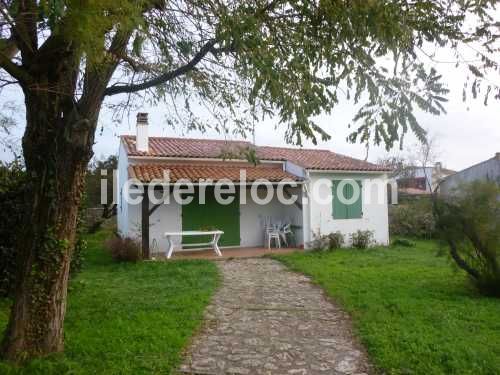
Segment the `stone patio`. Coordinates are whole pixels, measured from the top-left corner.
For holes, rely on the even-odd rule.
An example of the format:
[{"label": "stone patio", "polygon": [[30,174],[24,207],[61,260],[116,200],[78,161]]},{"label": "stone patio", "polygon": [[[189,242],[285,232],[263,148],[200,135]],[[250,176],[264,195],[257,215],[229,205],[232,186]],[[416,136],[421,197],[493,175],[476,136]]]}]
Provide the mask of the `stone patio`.
[{"label": "stone patio", "polygon": [[[188,259],[225,260],[235,258],[246,258],[261,257],[265,255],[276,254],[286,254],[298,251],[304,251],[303,249],[293,248],[270,248],[270,249],[261,247],[247,248],[221,248],[222,257],[217,256],[213,250],[211,249],[192,251],[188,251],[184,250],[180,251],[174,251],[171,260]],[[154,254],[157,259],[165,259],[164,253]]]},{"label": "stone patio", "polygon": [[352,334],[348,315],[326,298],[321,289],[311,284],[307,277],[289,271],[279,262],[266,258],[231,259],[217,263],[223,278],[222,284],[206,311],[205,324],[188,349],[185,359],[179,370],[183,374],[367,374],[372,372],[364,351]]}]

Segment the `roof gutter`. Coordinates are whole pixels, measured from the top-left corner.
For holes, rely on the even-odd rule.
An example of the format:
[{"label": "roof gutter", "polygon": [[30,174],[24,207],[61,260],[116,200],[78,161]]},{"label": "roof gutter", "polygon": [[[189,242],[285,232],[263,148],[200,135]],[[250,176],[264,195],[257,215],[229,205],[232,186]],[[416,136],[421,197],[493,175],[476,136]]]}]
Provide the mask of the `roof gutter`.
[{"label": "roof gutter", "polygon": [[370,174],[386,174],[392,172],[389,170],[374,171],[354,170],[345,170],[325,169],[308,169],[306,170],[310,173],[332,173],[353,174],[361,173]]},{"label": "roof gutter", "polygon": [[[169,186],[173,186],[177,184],[177,182],[160,183],[162,182],[147,182],[138,181],[133,184],[137,186],[147,186],[152,183],[156,186],[162,186],[166,187]],[[295,184],[298,185],[302,185],[307,181],[301,181],[303,180],[297,181],[291,180],[289,181],[269,181],[270,184],[274,186],[282,185],[287,186]],[[181,186],[189,183],[195,186],[213,186],[218,185],[219,181],[207,182],[200,182],[182,181],[178,182]],[[246,183],[236,182],[232,182],[233,185],[238,186],[249,186],[255,183],[259,185],[268,185],[258,181],[251,181]],[[229,181],[221,181],[219,182],[224,185],[228,185]]]}]

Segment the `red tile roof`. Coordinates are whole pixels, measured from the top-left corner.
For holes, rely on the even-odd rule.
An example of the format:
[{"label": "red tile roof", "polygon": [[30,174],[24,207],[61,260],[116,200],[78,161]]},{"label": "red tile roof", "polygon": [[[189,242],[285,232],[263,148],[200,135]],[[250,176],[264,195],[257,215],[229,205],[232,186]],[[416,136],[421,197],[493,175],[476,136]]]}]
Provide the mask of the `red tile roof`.
[{"label": "red tile roof", "polygon": [[256,148],[257,157],[262,160],[289,161],[306,169],[323,170],[376,171],[388,171],[387,167],[381,166],[335,153],[328,150],[316,149],[292,148],[261,146],[253,146],[250,142],[200,139],[153,137],[149,137],[149,152],[140,152],[135,149],[135,136],[121,136],[128,156],[174,157],[183,158],[211,158],[216,159],[227,153],[237,153],[241,149]]},{"label": "red tile roof", "polygon": [[251,165],[245,166],[240,165],[204,164],[182,164],[178,165],[166,164],[138,164],[129,166],[128,170],[130,178],[135,178],[143,182],[150,182],[154,179],[160,180],[164,179],[164,173],[168,172],[169,182],[173,183],[181,179],[185,179],[194,182],[198,182],[202,179],[205,180],[209,179],[215,181],[223,179],[227,179],[234,182],[240,182],[240,170],[246,171],[246,182],[252,182],[258,179],[264,179],[273,182],[277,182],[285,180],[290,180],[297,181],[301,179],[283,171],[281,168],[264,166],[260,165],[256,166]]},{"label": "red tile roof", "polygon": [[209,158],[220,158],[221,154],[229,152],[237,152],[241,149],[251,147],[251,143],[243,141],[208,140],[204,139],[177,138],[159,137],[149,137],[149,150],[147,153],[136,150],[135,136],[122,136],[127,153],[131,156],[146,156],[169,157]]},{"label": "red tile roof", "polygon": [[303,167],[307,169],[320,170],[338,170],[361,171],[387,171],[387,168],[374,164],[332,152],[328,150],[318,149],[300,149],[262,146],[257,148],[257,156],[263,160],[286,160]]}]

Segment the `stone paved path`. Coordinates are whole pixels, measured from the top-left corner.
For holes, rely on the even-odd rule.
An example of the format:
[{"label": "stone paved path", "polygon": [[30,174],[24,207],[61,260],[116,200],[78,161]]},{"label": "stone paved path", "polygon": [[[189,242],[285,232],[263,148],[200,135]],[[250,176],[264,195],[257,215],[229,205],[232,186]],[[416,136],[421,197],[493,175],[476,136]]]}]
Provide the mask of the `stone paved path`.
[{"label": "stone paved path", "polygon": [[311,284],[307,277],[287,271],[279,262],[270,259],[259,258],[255,259],[239,259],[217,262],[223,277],[223,282],[207,309],[204,327],[194,339],[180,368],[181,374],[366,374],[371,372],[365,353],[351,334],[349,317],[325,297],[319,288]]}]

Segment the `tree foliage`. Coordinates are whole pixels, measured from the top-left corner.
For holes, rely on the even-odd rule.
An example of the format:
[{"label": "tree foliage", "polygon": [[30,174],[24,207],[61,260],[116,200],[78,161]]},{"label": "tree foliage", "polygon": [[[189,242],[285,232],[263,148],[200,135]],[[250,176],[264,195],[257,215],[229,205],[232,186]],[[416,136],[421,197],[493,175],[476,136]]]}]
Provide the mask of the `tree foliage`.
[{"label": "tree foliage", "polygon": [[450,196],[436,204],[435,209],[437,220],[437,225],[441,235],[449,248],[451,257],[461,269],[465,270],[478,289],[483,293],[500,297],[500,185],[494,182],[484,181],[476,181],[461,186]]},{"label": "tree foliage", "polygon": [[[30,85],[40,59],[57,43],[72,46],[74,57],[78,62],[73,89],[68,93],[77,104],[93,91],[91,76],[98,74],[108,88],[94,93],[100,97],[127,94],[127,99],[112,107],[126,110],[147,92],[148,101],[168,101],[173,110],[167,114],[167,123],[173,125],[185,124],[188,128],[247,131],[252,119],[273,116],[288,127],[287,139],[300,144],[305,139],[329,138],[329,134],[314,121],[314,116],[331,111],[341,99],[348,98],[359,104],[360,109],[353,119],[355,126],[349,140],[382,143],[390,148],[410,130],[423,140],[426,134],[414,116],[417,109],[435,114],[443,113],[447,89],[437,70],[425,68],[435,46],[456,49],[457,64],[467,64],[474,81],[469,88],[476,96],[481,85],[486,96],[498,95],[498,88],[488,82],[488,72],[497,69],[497,64],[490,56],[497,51],[498,25],[491,16],[495,1],[420,0],[416,1],[355,1],[261,0],[234,2],[189,0],[167,1],[156,0],[126,1],[5,1],[2,6],[3,21],[1,31],[3,51],[0,65],[25,87]],[[463,45],[481,47],[476,62],[462,61],[458,50]]]}]

